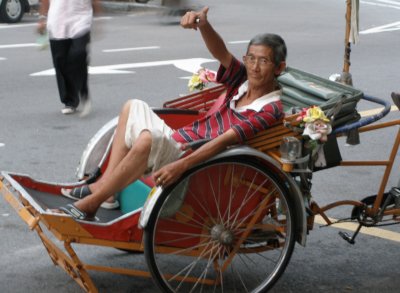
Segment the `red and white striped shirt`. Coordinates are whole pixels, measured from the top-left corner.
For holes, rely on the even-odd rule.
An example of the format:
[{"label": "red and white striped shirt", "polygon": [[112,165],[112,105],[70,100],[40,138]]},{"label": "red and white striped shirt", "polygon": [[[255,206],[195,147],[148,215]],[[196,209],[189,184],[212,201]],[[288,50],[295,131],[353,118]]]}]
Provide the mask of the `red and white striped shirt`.
[{"label": "red and white striped shirt", "polygon": [[275,91],[259,98],[249,105],[240,109],[236,109],[235,103],[247,90],[247,79],[246,70],[243,63],[234,58],[228,70],[221,65],[217,74],[217,81],[223,84],[227,87],[227,91],[225,100],[218,110],[211,114],[205,116],[191,124],[177,130],[172,136],[177,142],[183,143],[196,141],[202,139],[212,139],[222,134],[228,130],[233,129],[237,135],[240,143],[252,137],[260,131],[266,129],[280,119],[283,115],[283,108],[280,99],[281,91]]}]

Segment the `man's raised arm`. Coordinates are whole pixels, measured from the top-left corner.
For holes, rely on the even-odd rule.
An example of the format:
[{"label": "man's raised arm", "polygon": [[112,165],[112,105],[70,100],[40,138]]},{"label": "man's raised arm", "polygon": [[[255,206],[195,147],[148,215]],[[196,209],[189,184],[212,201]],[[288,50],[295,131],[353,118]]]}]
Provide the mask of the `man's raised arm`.
[{"label": "man's raised arm", "polygon": [[207,15],[209,8],[205,7],[200,11],[197,12],[193,11],[188,12],[182,17],[181,21],[181,25],[183,28],[198,29],[200,30],[202,37],[208,49],[214,58],[215,58],[226,68],[228,68],[232,60],[232,55],[227,49],[225,44],[223,40],[220,36],[214,29],[208,21]]}]

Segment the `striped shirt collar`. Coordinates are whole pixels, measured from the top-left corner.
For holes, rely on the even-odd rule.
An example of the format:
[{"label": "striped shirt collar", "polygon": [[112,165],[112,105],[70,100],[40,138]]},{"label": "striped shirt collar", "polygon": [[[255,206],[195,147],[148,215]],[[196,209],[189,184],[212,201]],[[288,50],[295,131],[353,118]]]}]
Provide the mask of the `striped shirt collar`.
[{"label": "striped shirt collar", "polygon": [[261,111],[262,108],[266,105],[273,102],[279,101],[282,94],[282,90],[276,90],[260,97],[253,101],[251,104],[244,106],[236,108],[236,101],[238,100],[247,92],[248,88],[248,82],[247,80],[239,87],[238,92],[231,100],[230,103],[230,108],[238,112],[242,112],[248,110],[253,110],[257,112]]}]

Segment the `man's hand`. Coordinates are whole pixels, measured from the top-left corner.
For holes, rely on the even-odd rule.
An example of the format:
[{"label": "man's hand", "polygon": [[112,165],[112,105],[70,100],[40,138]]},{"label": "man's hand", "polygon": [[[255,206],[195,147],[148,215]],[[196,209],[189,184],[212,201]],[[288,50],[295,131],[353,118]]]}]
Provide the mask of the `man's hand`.
[{"label": "man's hand", "polygon": [[37,32],[41,35],[43,35],[45,33],[46,29],[46,19],[41,19],[38,21],[37,28]]},{"label": "man's hand", "polygon": [[207,22],[207,14],[209,9],[208,7],[204,7],[201,11],[196,12],[194,11],[190,11],[185,14],[181,19],[181,25],[182,27],[187,29],[187,28],[196,30]]},{"label": "man's hand", "polygon": [[161,168],[153,174],[154,181],[155,181],[157,186],[165,187],[170,185],[179,179],[182,175],[187,169],[186,165],[183,160],[184,159],[180,159],[165,166]]}]

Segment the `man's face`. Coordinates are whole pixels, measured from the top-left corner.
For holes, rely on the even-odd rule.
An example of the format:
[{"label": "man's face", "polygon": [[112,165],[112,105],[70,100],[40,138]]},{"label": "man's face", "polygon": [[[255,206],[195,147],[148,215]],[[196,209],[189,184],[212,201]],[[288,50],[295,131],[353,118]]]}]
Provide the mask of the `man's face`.
[{"label": "man's face", "polygon": [[273,86],[274,82],[275,76],[280,74],[280,68],[275,66],[273,57],[273,52],[271,48],[261,45],[253,45],[249,47],[246,57],[244,55],[243,60],[246,67],[249,84],[251,86],[262,87],[266,87]]}]

